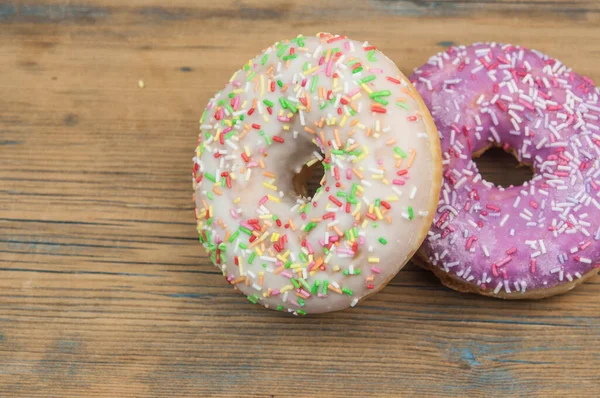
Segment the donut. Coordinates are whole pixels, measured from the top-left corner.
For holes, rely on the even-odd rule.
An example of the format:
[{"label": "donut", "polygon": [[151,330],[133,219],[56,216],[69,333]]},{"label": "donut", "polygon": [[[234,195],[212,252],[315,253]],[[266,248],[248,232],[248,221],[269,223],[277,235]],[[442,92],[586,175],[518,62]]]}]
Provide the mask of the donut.
[{"label": "donut", "polygon": [[[300,37],[275,43],[235,72],[223,90],[210,100],[201,118],[199,141],[193,161],[193,180],[199,238],[213,263],[221,270],[227,281],[252,302],[273,309],[300,315],[345,309],[382,288],[403,266],[420,246],[432,222],[441,185],[441,152],[433,119],[415,89],[392,61],[370,44],[353,41],[345,37],[322,33],[314,37]],[[313,197],[301,196],[293,187],[294,175],[318,162],[323,165],[324,174]]]},{"label": "donut", "polygon": [[[599,91],[591,80],[575,73],[561,62],[534,50],[493,43],[480,43],[470,46],[454,47],[431,58],[410,77],[431,111],[440,134],[443,160],[443,186],[432,227],[417,257],[448,286],[456,290],[509,299],[542,298],[565,292],[598,272],[600,249],[600,167],[600,114]],[[519,186],[500,187],[483,179],[473,160],[492,146],[503,148],[533,170],[533,178]]]}]

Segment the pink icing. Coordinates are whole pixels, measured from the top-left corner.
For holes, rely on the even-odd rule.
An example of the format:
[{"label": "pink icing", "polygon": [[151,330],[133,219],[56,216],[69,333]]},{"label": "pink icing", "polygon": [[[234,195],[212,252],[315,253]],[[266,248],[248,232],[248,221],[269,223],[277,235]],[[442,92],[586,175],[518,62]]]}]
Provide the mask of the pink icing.
[{"label": "pink icing", "polygon": [[[580,278],[595,267],[600,267],[600,204],[598,200],[600,184],[600,110],[599,91],[590,80],[573,72],[559,61],[533,50],[495,43],[452,48],[433,57],[410,77],[432,113],[440,134],[444,168],[444,180],[437,212],[431,230],[423,247],[429,258],[430,263],[451,275],[495,294],[518,293],[527,290],[548,288]],[[515,151],[519,160],[534,167],[534,178],[521,186],[502,188],[483,180],[471,158],[472,153],[486,148],[491,144]]]}]

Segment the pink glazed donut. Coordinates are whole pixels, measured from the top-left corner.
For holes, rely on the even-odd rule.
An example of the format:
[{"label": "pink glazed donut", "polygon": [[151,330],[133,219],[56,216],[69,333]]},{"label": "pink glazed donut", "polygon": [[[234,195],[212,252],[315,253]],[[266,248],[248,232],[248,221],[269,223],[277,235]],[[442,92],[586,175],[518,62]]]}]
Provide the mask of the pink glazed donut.
[{"label": "pink glazed donut", "polygon": [[[600,112],[599,91],[590,79],[577,74],[557,60],[538,52],[511,45],[489,43],[452,48],[433,57],[412,75],[411,79],[431,111],[440,134],[443,157],[443,187],[431,231],[419,252],[421,260],[448,286],[457,290],[504,298],[541,298],[565,292],[598,272],[600,265],[600,204],[598,200],[600,193]],[[494,145],[512,153],[522,163],[532,167],[534,178],[520,186],[504,188],[483,180],[473,160]]]}]

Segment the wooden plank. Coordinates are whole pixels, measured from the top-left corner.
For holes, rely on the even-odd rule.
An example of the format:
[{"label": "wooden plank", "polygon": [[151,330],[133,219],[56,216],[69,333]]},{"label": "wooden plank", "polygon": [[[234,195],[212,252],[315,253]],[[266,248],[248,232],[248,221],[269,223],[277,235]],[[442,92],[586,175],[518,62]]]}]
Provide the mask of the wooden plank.
[{"label": "wooden plank", "polygon": [[[599,280],[592,280],[568,295],[535,302],[508,302],[458,294],[443,287],[428,273],[410,265],[381,293],[351,311],[297,319],[251,305],[228,286],[203,255],[195,235],[189,174],[200,112],[207,101],[243,62],[277,39],[328,30],[375,43],[407,73],[450,44],[490,40],[515,43],[545,51],[599,82],[600,3],[593,1],[532,0],[528,1],[316,1],[309,7],[296,2],[273,1],[101,0],[82,2],[41,0],[0,3],[0,188],[0,397],[99,396],[109,397],[284,396],[582,396],[597,396],[600,328]],[[498,177],[506,175],[490,162],[480,164],[485,173]],[[140,78],[147,88],[138,88]]]}]

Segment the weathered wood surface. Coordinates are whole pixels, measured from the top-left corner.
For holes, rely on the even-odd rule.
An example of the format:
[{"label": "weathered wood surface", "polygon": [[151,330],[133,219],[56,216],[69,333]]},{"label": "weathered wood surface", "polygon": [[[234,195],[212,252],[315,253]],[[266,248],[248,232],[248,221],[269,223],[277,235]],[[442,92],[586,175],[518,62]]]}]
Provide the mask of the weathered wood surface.
[{"label": "weathered wood surface", "polygon": [[[277,39],[327,30],[375,43],[407,73],[450,44],[490,40],[516,43],[544,51],[600,82],[600,3],[594,0],[464,1],[322,0],[303,7],[299,1],[248,0],[228,1],[142,0],[0,2],[0,397],[64,397],[351,396],[597,396],[600,383],[600,280],[594,279],[567,295],[537,302],[506,302],[451,292],[426,272],[410,265],[382,292],[353,310],[300,319],[253,306],[231,289],[204,256],[197,241],[192,211],[190,171],[200,112],[209,98],[243,62]],[[481,167],[500,178],[505,174],[486,163]],[[138,88],[140,78],[147,88]]]}]

